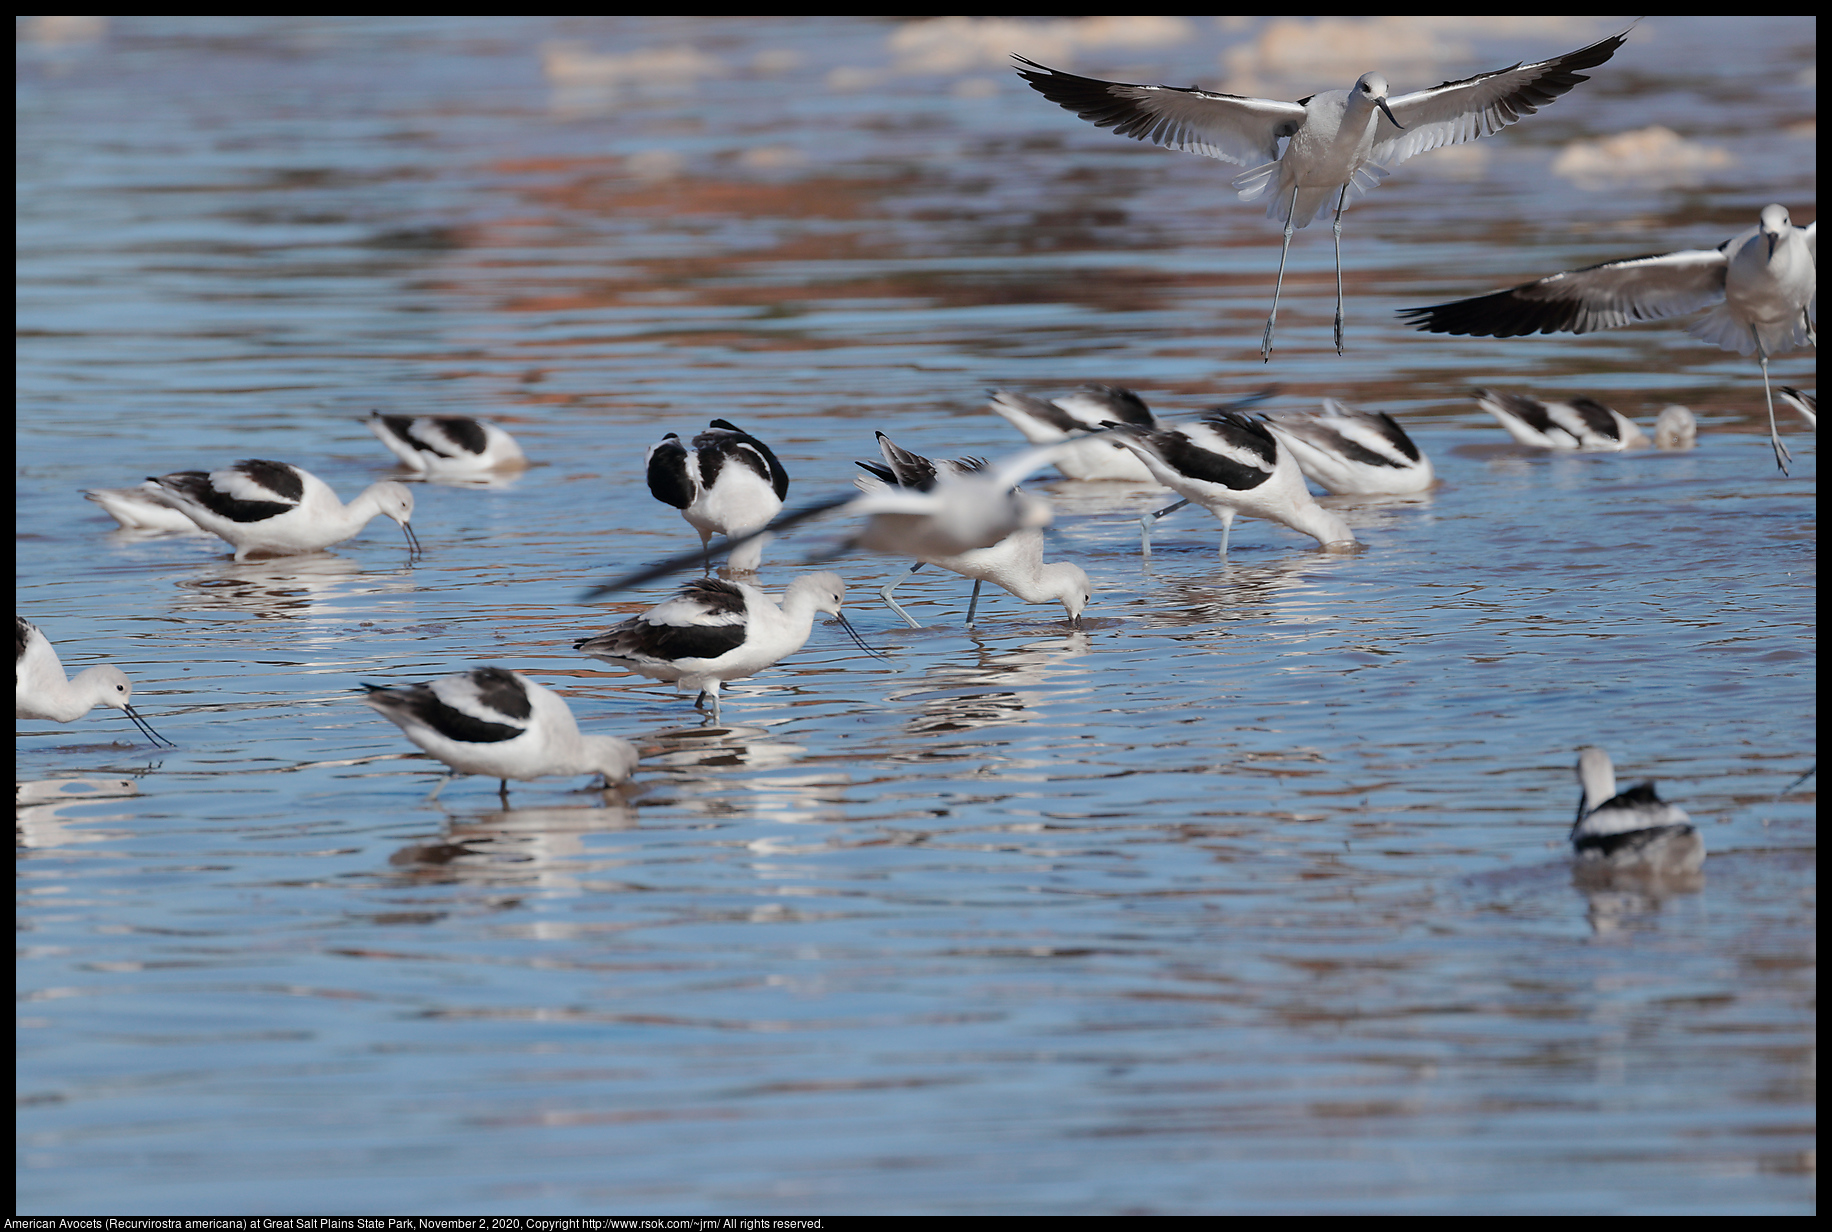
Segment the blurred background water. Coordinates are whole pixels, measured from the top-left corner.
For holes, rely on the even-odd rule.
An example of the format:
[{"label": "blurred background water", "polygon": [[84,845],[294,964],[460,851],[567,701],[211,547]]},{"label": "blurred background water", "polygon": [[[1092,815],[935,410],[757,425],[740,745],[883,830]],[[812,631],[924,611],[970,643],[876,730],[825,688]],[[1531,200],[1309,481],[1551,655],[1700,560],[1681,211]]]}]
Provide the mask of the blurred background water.
[{"label": "blurred background water", "polygon": [[[19,728],[18,1209],[22,1212],[1805,1212],[1814,1199],[1814,782],[1780,793],[1815,761],[1815,440],[1791,415],[1792,478],[1773,469],[1756,365],[1663,324],[1576,338],[1450,339],[1409,332],[1393,312],[1620,256],[1721,244],[1771,200],[1815,218],[1815,22],[1810,18],[1649,18],[1589,83],[1498,137],[1411,160],[1346,214],[1347,356],[1332,351],[1333,253],[1324,225],[1294,239],[1272,365],[1257,358],[1280,232],[1228,189],[1228,166],[1113,137],[1043,101],[1008,70],[1009,51],[1098,76],[1295,98],[1380,67],[1401,91],[1583,46],[1629,18],[1520,18],[966,21],[607,18],[32,18],[18,24],[17,602],[76,669],[114,661],[173,750],[149,750],[115,712]],[[803,653],[725,693],[729,732],[699,732],[690,699],[575,654],[570,643],[667,592],[580,607],[584,585],[694,542],[640,478],[648,444],[728,417],[772,444],[803,498],[843,490],[879,428],[922,453],[1000,455],[1020,442],[982,403],[990,386],[1053,394],[1090,380],[1130,385],[1173,414],[1277,382],[1276,408],[1332,396],[1399,416],[1438,465],[1437,492],[1387,503],[1334,501],[1368,548],[1332,557],[1283,527],[1242,520],[1225,566],[1206,513],[1167,519],[1142,564],[1134,519],[1162,498],[1131,486],[1041,482],[1058,509],[1048,548],[1094,578],[1087,630],[996,593],[965,629],[967,582],[925,570],[898,591],[925,628],[909,631],[872,595],[904,562],[845,558],[850,615],[888,664],[820,625]],[[258,456],[302,464],[348,497],[393,465],[357,420],[373,411],[490,415],[516,434],[536,466],[496,486],[417,484],[418,564],[385,521],[325,555],[235,565],[215,539],[124,536],[78,490]],[[585,728],[628,736],[646,753],[634,783],[608,793],[464,780],[426,804],[435,768],[356,699],[357,682],[423,679],[483,663],[514,667],[566,694]],[[1711,848],[1702,890],[1585,894],[1565,860],[1576,747],[1594,741],[1691,813]],[[1695,453],[1549,457],[1516,449],[1466,395],[1472,385],[1598,397],[1640,420],[1679,400],[1704,423]],[[777,588],[838,531],[810,525],[771,546],[762,579]],[[1777,384],[1813,385],[1811,352],[1777,361]]]}]

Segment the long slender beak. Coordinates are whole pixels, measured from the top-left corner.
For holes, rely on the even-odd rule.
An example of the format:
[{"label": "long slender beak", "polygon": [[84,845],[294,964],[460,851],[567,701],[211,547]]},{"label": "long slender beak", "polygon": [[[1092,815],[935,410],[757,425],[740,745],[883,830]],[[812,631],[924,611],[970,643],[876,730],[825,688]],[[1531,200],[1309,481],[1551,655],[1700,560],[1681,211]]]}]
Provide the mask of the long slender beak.
[{"label": "long slender beak", "polygon": [[889,663],[889,657],[869,646],[842,613],[835,613],[834,618],[845,630],[854,642],[869,655]]},{"label": "long slender beak", "polygon": [[1765,232],[1768,243],[1768,258],[1772,261],[1773,255],[1776,245],[1781,237],[1778,232]]},{"label": "long slender beak", "polygon": [[157,745],[162,744],[176,748],[176,744],[160,736],[151,728],[149,723],[135,710],[130,706],[124,706],[123,710],[147,738]]},{"label": "long slender beak", "polygon": [[1375,99],[1376,104],[1394,126],[1402,131],[1405,131],[1405,126],[1400,123],[1394,115],[1385,99]]},{"label": "long slender beak", "polygon": [[424,554],[415,534],[408,522],[404,521],[400,524],[410,545],[410,559]]}]

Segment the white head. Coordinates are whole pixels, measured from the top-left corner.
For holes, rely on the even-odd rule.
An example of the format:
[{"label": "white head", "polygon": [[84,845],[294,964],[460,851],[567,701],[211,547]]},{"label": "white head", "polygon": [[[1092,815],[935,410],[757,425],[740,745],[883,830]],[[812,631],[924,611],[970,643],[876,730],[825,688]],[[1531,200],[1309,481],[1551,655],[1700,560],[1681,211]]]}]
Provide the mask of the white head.
[{"label": "white head", "polygon": [[793,581],[785,593],[785,603],[796,594],[805,594],[811,596],[813,610],[837,616],[841,615],[845,594],[845,585],[839,575],[831,571],[821,571],[801,576]]},{"label": "white head", "polygon": [[384,481],[371,485],[363,495],[373,501],[378,512],[401,526],[410,544],[410,553],[417,554],[420,550],[417,539],[409,523],[414,506],[414,498],[410,489],[404,484],[393,481]]},{"label": "white head", "polygon": [[1769,204],[1763,208],[1760,214],[1760,230],[1771,238],[1783,234],[1791,225],[1791,216],[1786,208],[1778,204]]},{"label": "white head", "polygon": [[1043,566],[1042,575],[1045,584],[1063,605],[1072,628],[1080,628],[1082,613],[1092,597],[1092,586],[1087,574],[1080,567],[1070,563],[1060,562]]},{"label": "white head", "polygon": [[607,787],[626,781],[636,770],[639,759],[638,751],[628,742],[619,738],[607,736],[581,736],[581,743],[589,768],[603,775]]},{"label": "white head", "polygon": [[1388,105],[1389,87],[1384,75],[1371,70],[1360,77],[1350,92],[1350,105],[1377,106],[1396,128],[1405,129],[1396,118]]},{"label": "white head", "polygon": [[132,692],[132,683],[122,670],[112,665],[106,664],[87,669],[79,675],[78,679],[90,692],[95,703],[126,712],[131,710],[130,703]]},{"label": "white head", "polygon": [[1596,746],[1586,746],[1581,750],[1576,772],[1582,793],[1579,809],[1579,818],[1616,795],[1616,782],[1612,762],[1606,751]]},{"label": "white head", "polygon": [[1670,405],[1662,410],[1656,421],[1654,439],[1657,448],[1663,450],[1684,450],[1693,448],[1696,442],[1697,428],[1696,418],[1687,407],[1676,405]]}]

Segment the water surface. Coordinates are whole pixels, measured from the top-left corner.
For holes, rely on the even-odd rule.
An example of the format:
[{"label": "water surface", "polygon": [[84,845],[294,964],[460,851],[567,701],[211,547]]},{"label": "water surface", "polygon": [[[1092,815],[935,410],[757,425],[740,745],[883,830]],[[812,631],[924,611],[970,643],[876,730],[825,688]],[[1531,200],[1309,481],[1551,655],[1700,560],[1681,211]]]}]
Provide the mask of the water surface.
[{"label": "water surface", "polygon": [[[1315,225],[1294,241],[1273,364],[1258,361],[1279,231],[1227,190],[1225,166],[1113,138],[1026,90],[982,26],[937,41],[891,20],[156,18],[22,29],[19,93],[18,601],[72,667],[115,661],[173,750],[149,750],[118,714],[20,726],[19,1209],[23,1212],[1808,1212],[1813,1204],[1814,846],[1814,744],[1816,445],[1791,416],[1792,477],[1773,470],[1755,365],[1666,327],[1506,341],[1417,336],[1393,312],[1612,257],[1721,243],[1771,200],[1814,218],[1814,27],[1810,19],[1649,19],[1590,83],[1498,138],[1411,161],[1347,213],[1348,355],[1333,354],[1331,243]],[[1153,492],[1054,480],[1050,554],[1082,564],[1097,587],[1086,630],[997,594],[966,629],[967,583],[925,569],[897,592],[924,628],[905,629],[874,595],[905,563],[846,557],[850,617],[890,661],[868,658],[830,625],[778,669],[726,689],[727,732],[701,730],[689,699],[574,654],[570,643],[666,592],[578,606],[585,585],[694,541],[641,483],[647,444],[728,417],[771,443],[805,498],[842,489],[879,428],[921,453],[999,455],[1020,442],[982,403],[990,386],[1055,393],[1089,380],[1127,384],[1177,414],[1277,381],[1284,407],[1332,396],[1400,416],[1444,482],[1426,498],[1337,504],[1367,549],[1330,556],[1283,527],[1241,520],[1226,565],[1206,513],[1166,519],[1144,564],[1135,527]],[[236,565],[214,539],[124,537],[77,490],[257,456],[303,464],[347,496],[392,471],[359,419],[375,410],[487,414],[511,428],[537,466],[496,487],[417,484],[418,564],[386,521],[325,555]],[[425,803],[436,769],[356,699],[358,682],[419,680],[487,662],[516,668],[566,694],[584,726],[637,741],[644,767],[615,792],[464,781]],[[1692,813],[1712,851],[1701,889],[1587,894],[1564,860],[1577,746],[1595,741]],[[1037,56],[1100,75],[1302,95],[1373,66],[1271,66],[1278,28],[1251,18],[1103,45],[1087,27],[1036,26]],[[1643,421],[1683,400],[1705,425],[1696,452],[1548,458],[1516,449],[1466,397],[1472,384],[1598,396]],[[1628,21],[1534,19],[1529,29],[1435,27],[1418,61],[1383,65],[1401,90],[1583,45]],[[1696,165],[1584,188],[1550,170],[1569,146],[1659,124],[1691,143]],[[771,546],[762,578],[777,588],[840,530],[810,525]],[[1777,361],[1778,383],[1813,385],[1811,352]]]}]

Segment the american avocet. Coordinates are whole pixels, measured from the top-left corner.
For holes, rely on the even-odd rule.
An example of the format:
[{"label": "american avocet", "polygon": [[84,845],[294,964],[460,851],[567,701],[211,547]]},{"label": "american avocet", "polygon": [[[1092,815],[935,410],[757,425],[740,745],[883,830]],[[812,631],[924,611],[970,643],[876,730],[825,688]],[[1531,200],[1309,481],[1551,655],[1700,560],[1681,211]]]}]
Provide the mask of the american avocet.
[{"label": "american avocet", "polygon": [[1598,865],[1668,874],[1696,873],[1705,858],[1704,842],[1684,811],[1659,799],[1651,782],[1643,783],[1618,794],[1613,766],[1608,754],[1598,746],[1583,748],[1576,768],[1582,794],[1570,836],[1579,865]]},{"label": "american avocet", "polygon": [[1525,446],[1556,451],[1606,452],[1645,447],[1650,443],[1645,432],[1631,420],[1591,398],[1579,397],[1564,401],[1543,402],[1524,395],[1478,388],[1471,393],[1481,408],[1490,413],[1514,440]]},{"label": "american avocet", "polygon": [[415,498],[405,485],[393,481],[376,482],[345,506],[325,483],[299,467],[272,461],[246,460],[213,472],[180,472],[148,479],[164,501],[234,546],[237,562],[254,555],[289,555],[317,551],[354,536],[378,513],[400,524],[414,554],[420,549],[409,523]]},{"label": "american avocet", "polygon": [[[1084,570],[1066,562],[1043,563],[1043,534],[1039,528],[1020,529],[993,545],[959,554],[923,557],[910,567],[912,574],[925,563],[960,574],[974,581],[966,623],[972,626],[982,582],[992,582],[1026,603],[1062,602],[1071,627],[1080,627],[1081,614],[1091,597],[1092,586]],[[854,481],[865,492],[875,491],[887,485],[925,490],[933,489],[940,469],[966,474],[986,468],[981,459],[944,460],[939,464],[897,446],[881,430],[876,436],[885,463],[857,462],[868,474]],[[911,628],[921,627],[893,598],[897,580],[881,589],[881,596]]]},{"label": "american avocet", "polygon": [[1185,88],[1112,82],[1066,74],[1017,56],[1019,75],[1047,98],[1097,126],[1114,128],[1115,133],[1248,167],[1231,182],[1242,201],[1269,200],[1267,214],[1285,225],[1275,300],[1262,337],[1262,357],[1269,362],[1283,272],[1294,228],[1306,227],[1333,195],[1337,293],[1335,345],[1342,352],[1341,216],[1349,200],[1372,188],[1402,161],[1426,151],[1492,134],[1563,95],[1588,77],[1576,71],[1604,64],[1625,41],[1628,31],[1552,60],[1514,66],[1392,98],[1382,73],[1364,73],[1351,89],[1324,91],[1291,103]]},{"label": "american avocet", "polygon": [[1324,398],[1321,411],[1287,410],[1267,413],[1263,418],[1268,428],[1292,454],[1304,476],[1337,495],[1411,494],[1428,490],[1436,480],[1432,463],[1390,415],[1353,409],[1332,398]]},{"label": "american avocet", "polygon": [[435,798],[450,779],[468,773],[498,778],[500,797],[507,803],[507,780],[598,773],[607,787],[626,780],[637,767],[638,753],[632,745],[617,737],[582,735],[564,698],[514,671],[487,666],[429,682],[395,686],[363,684],[366,704],[400,727],[409,740],[450,769],[427,798]]},{"label": "american avocet", "polygon": [[[700,534],[704,553],[714,532],[735,540],[760,530],[780,511],[790,483],[786,470],[764,443],[724,419],[715,419],[685,447],[673,432],[649,449],[646,458],[647,480],[652,495],[681,511],[683,518]],[[737,572],[755,572],[768,538],[757,535],[730,553],[729,568]]]},{"label": "american avocet", "polygon": [[988,407],[1012,424],[1034,445],[1048,445],[1075,440],[1075,444],[1060,451],[1055,466],[1067,478],[1088,481],[1124,481],[1154,485],[1156,481],[1134,454],[1103,432],[1102,424],[1111,421],[1156,427],[1156,419],[1141,397],[1131,390],[1107,385],[1091,384],[1061,398],[1045,399],[1003,390],[990,392]]},{"label": "american avocet", "polygon": [[1695,448],[1697,435],[1697,423],[1695,415],[1686,407],[1679,405],[1669,405],[1662,410],[1656,420],[1654,436],[1654,444],[1657,449],[1668,451],[1681,451]]},{"label": "american avocet", "polygon": [[138,488],[84,490],[83,495],[89,500],[98,504],[125,530],[171,532],[203,535],[208,533],[180,509],[168,505],[157,495],[149,483]]},{"label": "american avocet", "polygon": [[696,708],[711,702],[711,723],[720,724],[720,686],[726,681],[749,676],[800,650],[810,635],[816,612],[832,614],[858,645],[872,653],[842,614],[845,586],[837,574],[824,571],[800,576],[789,585],[779,604],[755,586],[716,579],[701,579],[687,583],[676,596],[604,632],[575,642],[575,649],[656,680],[674,682],[680,690],[697,689]]},{"label": "american avocet", "polygon": [[41,630],[22,617],[16,616],[16,718],[49,720],[67,724],[83,717],[97,704],[123,711],[154,744],[172,744],[158,735],[130,704],[133,684],[120,669],[107,663],[86,669],[69,680],[55,650]]},{"label": "american avocet", "polygon": [[1696,337],[1742,355],[1756,354],[1762,368],[1775,460],[1784,473],[1790,456],[1776,430],[1768,367],[1770,357],[1803,345],[1816,346],[1816,223],[1803,228],[1793,226],[1787,210],[1777,203],[1763,207],[1758,224],[1710,250],[1686,250],[1620,260],[1564,272],[1496,293],[1448,303],[1400,310],[1422,331],[1462,335],[1508,337],[1565,332],[1579,334],[1716,307],[1687,329]]},{"label": "american avocet", "polygon": [[[944,468],[929,491],[888,487],[875,492],[819,500],[772,520],[769,530],[781,530],[836,510],[865,518],[865,524],[848,539],[816,559],[830,559],[856,548],[905,558],[956,555],[995,544],[1020,529],[1038,529],[1050,524],[1053,514],[1047,501],[1016,489],[1016,485],[1053,460],[1063,444],[1024,451],[988,465],[984,471],[956,473]],[[669,575],[702,562],[702,553],[688,552],[591,588],[580,600],[590,604],[605,595]],[[766,531],[757,530],[728,542],[733,549]]]},{"label": "american avocet", "polygon": [[1809,426],[1816,427],[1816,395],[1791,387],[1784,387],[1779,390],[1784,402],[1793,407]]},{"label": "american avocet", "polygon": [[1142,553],[1150,555],[1150,528],[1155,521],[1193,501],[1210,510],[1223,524],[1220,556],[1227,558],[1232,521],[1238,513],[1273,520],[1313,537],[1327,548],[1350,548],[1356,543],[1352,530],[1340,516],[1315,504],[1295,459],[1264,424],[1244,413],[1219,408],[1190,423],[1153,430],[1117,423],[1107,427],[1145,462],[1155,478],[1185,499],[1140,519]]},{"label": "american avocet", "polygon": [[489,421],[457,416],[389,416],[376,411],[363,422],[409,471],[436,477],[459,477],[491,471],[523,469],[528,465],[520,446],[507,431]]}]

